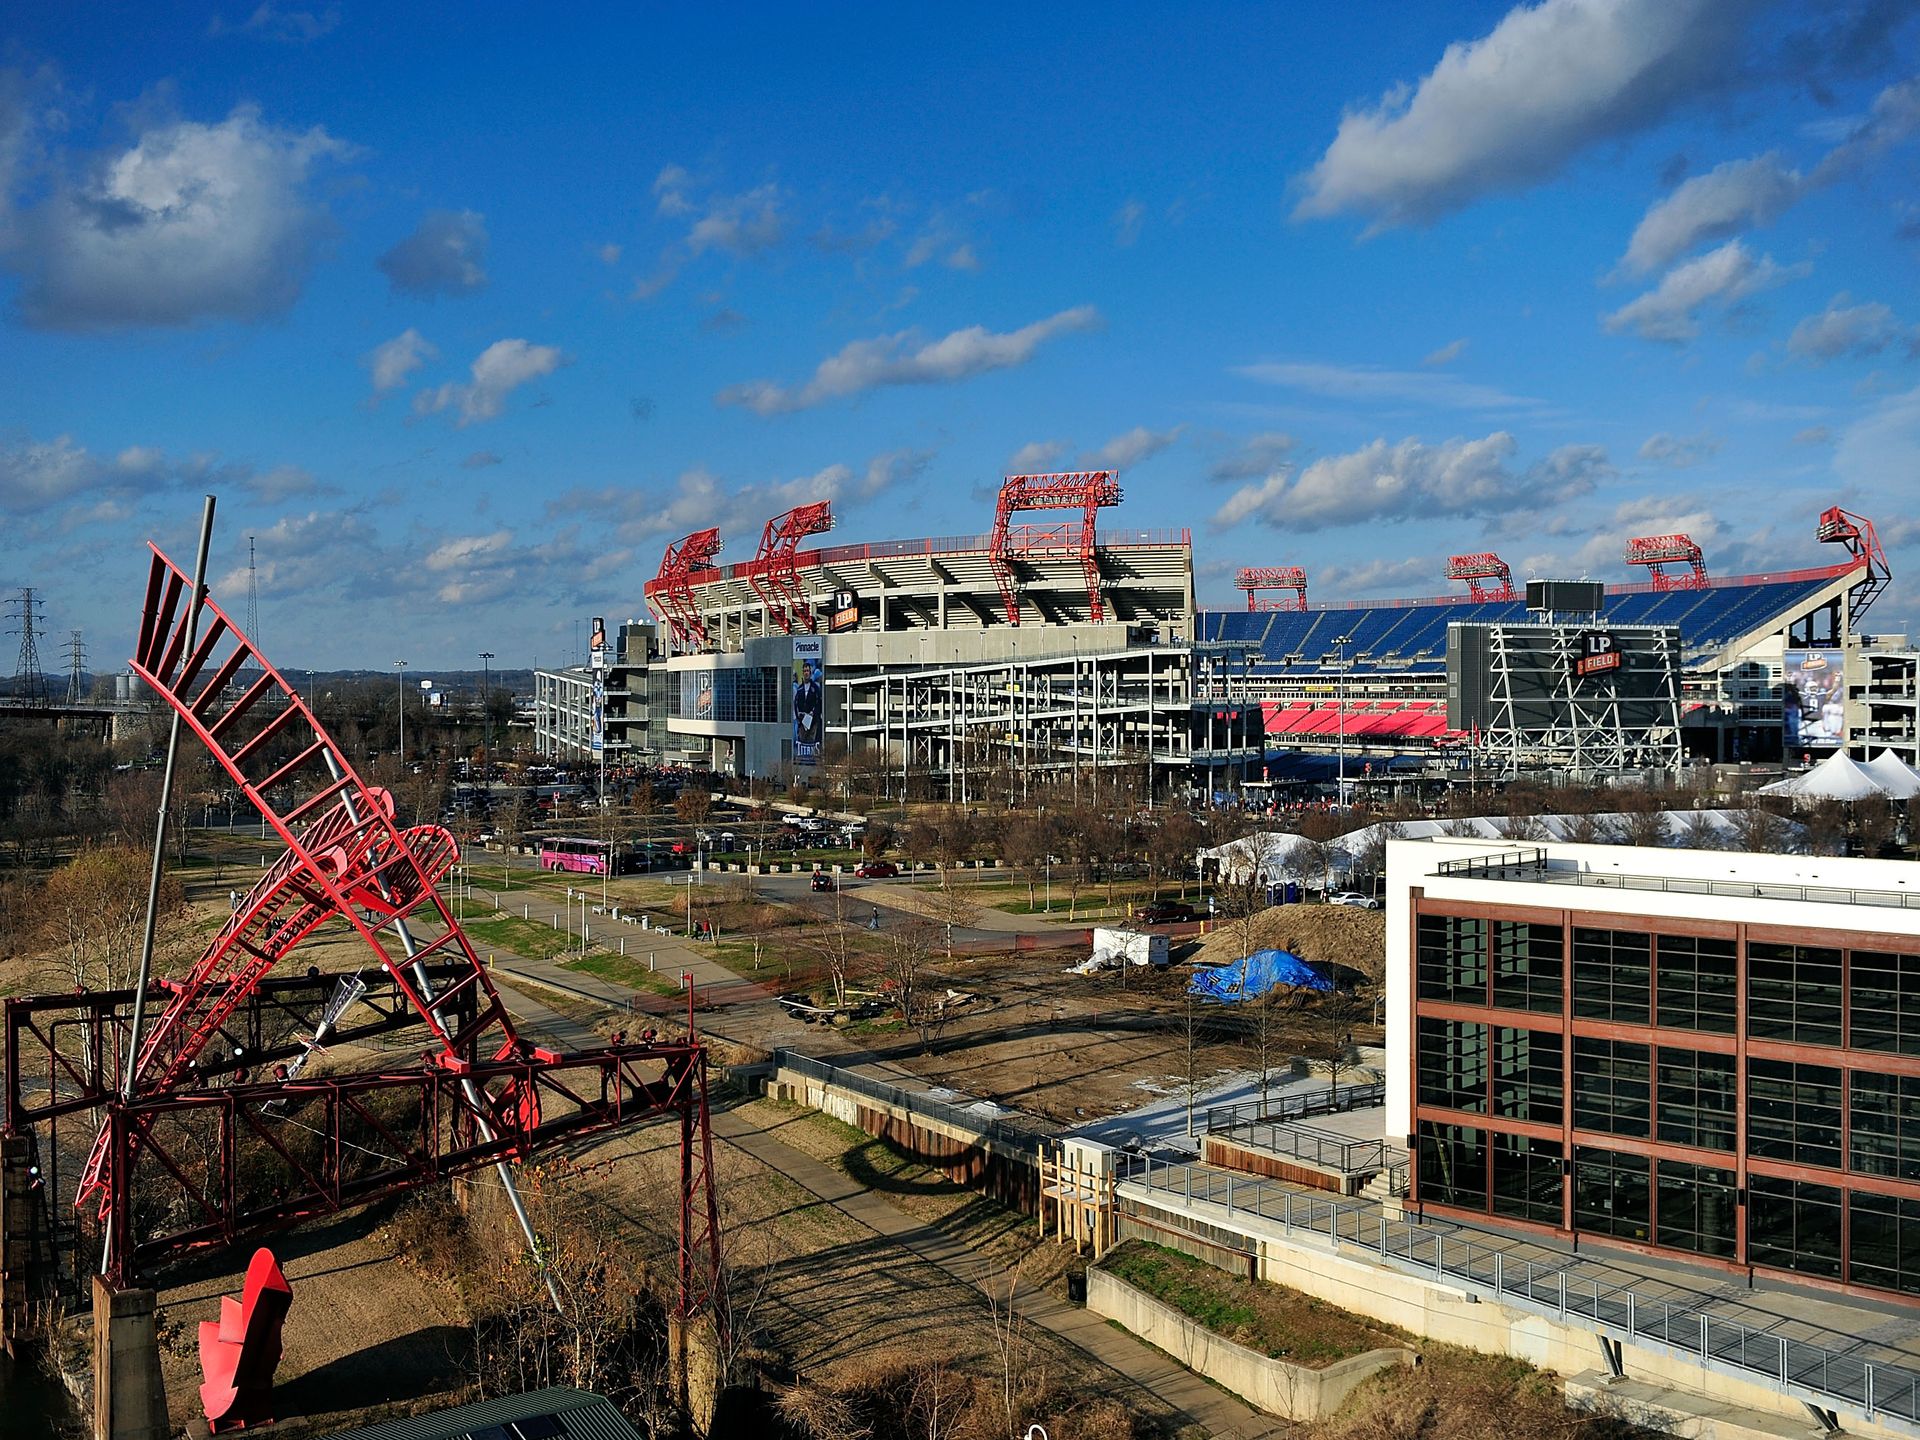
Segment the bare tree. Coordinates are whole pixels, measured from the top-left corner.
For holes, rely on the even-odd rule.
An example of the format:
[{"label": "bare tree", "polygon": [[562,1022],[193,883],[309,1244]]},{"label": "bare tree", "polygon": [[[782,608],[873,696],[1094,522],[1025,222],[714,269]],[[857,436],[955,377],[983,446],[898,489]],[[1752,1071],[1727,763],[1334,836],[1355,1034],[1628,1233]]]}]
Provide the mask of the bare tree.
[{"label": "bare tree", "polygon": [[883,974],[903,1022],[919,1034],[923,1054],[930,1051],[932,1037],[944,1019],[944,1006],[926,995],[924,983],[936,942],[936,928],[918,917],[904,917],[886,931],[881,962]]},{"label": "bare tree", "polygon": [[1714,812],[1710,810],[1697,809],[1688,813],[1679,828],[1678,843],[1685,848],[1701,850],[1716,850],[1721,848],[1721,830]]},{"label": "bare tree", "polygon": [[[84,851],[46,878],[35,903],[42,943],[58,956],[63,978],[76,989],[117,989],[132,984],[144,931],[150,874],[148,857],[131,847],[100,847]],[[163,959],[183,947],[190,929],[179,878],[165,875],[157,900],[157,913],[163,923],[156,936],[156,951]]]},{"label": "bare tree", "polygon": [[826,913],[818,916],[807,924],[800,938],[801,945],[821,962],[830,986],[834,1008],[846,1007],[849,981],[858,964],[860,953],[856,943],[856,929],[849,921],[845,892],[836,890]]},{"label": "bare tree", "polygon": [[1779,853],[1789,848],[1791,830],[1788,822],[1753,798],[1749,798],[1747,804],[1732,814],[1734,834],[1739,850],[1760,853]]}]

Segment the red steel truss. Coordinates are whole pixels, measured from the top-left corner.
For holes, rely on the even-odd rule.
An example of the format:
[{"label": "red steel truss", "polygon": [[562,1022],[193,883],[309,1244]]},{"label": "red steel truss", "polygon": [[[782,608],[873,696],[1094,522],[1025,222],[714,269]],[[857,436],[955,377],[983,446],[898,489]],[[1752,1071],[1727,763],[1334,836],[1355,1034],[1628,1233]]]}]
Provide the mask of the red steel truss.
[{"label": "red steel truss", "polygon": [[[683,1314],[713,1301],[719,1282],[719,1237],[707,1105],[705,1052],[693,1030],[691,991],[686,1037],[563,1055],[522,1043],[483,966],[434,886],[458,857],[452,837],[438,826],[397,827],[390,795],[364,785],[293,689],[229,617],[154,547],[133,667],[204,745],[286,845],[184,978],[157,984],[165,1004],[136,1055],[123,1061],[133,996],[125,992],[8,1001],[3,1128],[11,1135],[80,1111],[105,1112],[73,1203],[83,1211],[97,1197],[114,1284],[130,1284],[139,1266],[478,1168],[523,1160],[562,1141],[650,1116],[678,1115],[682,1137],[679,1304]],[[342,976],[273,977],[269,972],[325,921],[344,921],[360,935],[382,978],[363,984],[356,976],[321,1010],[328,1039],[420,1026],[429,1041],[421,1069],[395,1074],[298,1075],[323,1033],[299,1034],[298,1014]],[[297,1056],[264,1084],[249,1067]],[[407,919],[425,920],[431,939],[416,946]],[[364,1000],[375,1010],[372,1023],[343,1014]],[[389,925],[400,945],[397,955],[378,936]],[[44,1072],[26,1069],[44,1047]]]},{"label": "red steel truss", "polygon": [[1013,564],[1019,555],[1043,548],[1067,548],[1067,538],[1060,527],[1045,527],[1040,535],[1014,536],[1011,521],[1015,513],[1052,510],[1078,510],[1083,512],[1077,535],[1070,543],[1079,556],[1086,579],[1090,618],[1097,623],[1105,619],[1097,555],[1096,510],[1118,504],[1123,495],[1112,470],[1006,476],[999,493],[988,558],[1000,589],[1009,625],[1020,624],[1020,604]]},{"label": "red steel truss", "polygon": [[[682,1134],[678,1309],[686,1315],[711,1302],[719,1282],[717,1199],[713,1191],[705,1048],[690,1035],[685,1039],[617,1045],[566,1057],[535,1049],[524,1057],[478,1064],[458,1073],[442,1068],[181,1090],[108,1105],[106,1160],[110,1186],[123,1201],[109,1212],[111,1279],[122,1285],[161,1260],[234,1244],[250,1233],[334,1213],[507,1160],[524,1160],[563,1143],[648,1118],[678,1115]],[[488,1132],[477,1125],[462,1088],[468,1079],[486,1091],[522,1094],[532,1101],[521,1123]]]},{"label": "red steel truss", "polygon": [[[1706,588],[1709,579],[1700,546],[1686,534],[1631,538],[1627,541],[1624,558],[1627,564],[1646,566],[1650,573],[1650,583],[1655,591],[1667,591]],[[1682,574],[1668,575],[1665,566],[1677,563],[1688,567]]]},{"label": "red steel truss", "polygon": [[768,610],[771,619],[786,633],[791,634],[796,621],[811,633],[816,627],[816,621],[801,589],[794,557],[801,539],[829,531],[833,524],[830,501],[821,501],[793,508],[767,522],[754,560],[744,570],[747,579]]},{"label": "red steel truss", "polygon": [[[1246,567],[1237,571],[1235,587],[1247,592],[1247,607],[1249,611],[1272,610],[1293,610],[1304,611],[1307,607],[1307,579],[1304,567]],[[1260,590],[1283,590],[1293,592],[1294,600],[1261,601],[1255,597]]]},{"label": "red steel truss", "polygon": [[1890,582],[1892,572],[1872,522],[1868,518],[1832,505],[1820,515],[1816,534],[1819,542],[1843,544],[1862,569],[1862,578],[1850,594],[1852,618],[1857,619]]},{"label": "red steel truss", "polygon": [[710,528],[695,532],[667,546],[655,578],[643,584],[643,597],[654,612],[668,627],[676,644],[683,648],[693,641],[703,645],[708,641],[706,626],[693,599],[691,576],[710,567],[721,546],[719,529]]},{"label": "red steel truss", "polygon": [[[1450,556],[1446,572],[1449,579],[1465,580],[1468,584],[1470,599],[1477,602],[1496,601],[1510,601],[1516,598],[1512,583],[1510,567],[1496,554],[1489,551]],[[1491,579],[1497,581],[1495,585],[1489,586],[1480,582]]]}]

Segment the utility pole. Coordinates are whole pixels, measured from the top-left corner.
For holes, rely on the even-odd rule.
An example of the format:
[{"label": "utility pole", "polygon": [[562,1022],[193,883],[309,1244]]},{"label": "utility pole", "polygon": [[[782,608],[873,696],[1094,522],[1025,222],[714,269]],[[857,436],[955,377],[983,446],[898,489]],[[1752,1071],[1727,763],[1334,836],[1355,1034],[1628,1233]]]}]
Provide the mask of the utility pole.
[{"label": "utility pole", "polygon": [[404,774],[405,760],[405,740],[404,719],[405,697],[405,670],[408,664],[407,660],[401,659],[394,662],[398,684],[399,720],[398,750],[400,764]]},{"label": "utility pole", "polygon": [[490,770],[493,761],[491,735],[490,690],[490,660],[495,657],[495,652],[478,652],[478,657],[483,659],[483,713],[486,760],[487,766]]}]

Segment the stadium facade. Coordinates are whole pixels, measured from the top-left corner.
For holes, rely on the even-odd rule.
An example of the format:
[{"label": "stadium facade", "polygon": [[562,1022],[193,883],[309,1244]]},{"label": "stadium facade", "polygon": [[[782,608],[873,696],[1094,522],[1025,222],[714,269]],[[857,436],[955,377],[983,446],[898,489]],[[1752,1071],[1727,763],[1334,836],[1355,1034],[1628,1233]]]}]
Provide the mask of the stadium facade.
[{"label": "stadium facade", "polygon": [[[936,776],[935,792],[966,800],[1050,774],[1076,780],[1123,769],[1153,792],[1333,778],[1515,773],[1517,766],[1575,772],[1673,768],[1683,759],[1777,761],[1787,749],[1830,747],[1851,728],[1914,758],[1916,716],[1905,642],[1864,637],[1857,622],[1889,577],[1870,523],[1835,509],[1822,516],[1816,538],[1846,546],[1840,563],[1731,578],[1710,577],[1698,548],[1683,535],[1632,541],[1626,558],[1651,570],[1649,582],[1605,586],[1581,630],[1658,635],[1675,671],[1670,721],[1610,737],[1585,718],[1573,763],[1495,741],[1447,712],[1449,631],[1484,626],[1515,636],[1536,620],[1495,555],[1452,557],[1447,573],[1468,580],[1468,595],[1307,605],[1304,570],[1242,571],[1248,609],[1203,610],[1196,606],[1190,533],[1098,530],[1097,513],[1121,498],[1112,472],[1007,477],[988,534],[800,548],[833,524],[825,502],[770,519],[752,559],[720,566],[717,529],[676,540],[643,590],[650,617],[609,633],[597,676],[592,664],[537,673],[536,746],[553,758],[686,762],[745,777],[785,778],[846,757],[871,767],[882,786]],[[1795,676],[1811,686],[1826,671],[1828,692],[1800,698]],[[1278,583],[1293,599],[1263,602],[1257,590]],[[1023,523],[1030,511],[1069,517]]]}]

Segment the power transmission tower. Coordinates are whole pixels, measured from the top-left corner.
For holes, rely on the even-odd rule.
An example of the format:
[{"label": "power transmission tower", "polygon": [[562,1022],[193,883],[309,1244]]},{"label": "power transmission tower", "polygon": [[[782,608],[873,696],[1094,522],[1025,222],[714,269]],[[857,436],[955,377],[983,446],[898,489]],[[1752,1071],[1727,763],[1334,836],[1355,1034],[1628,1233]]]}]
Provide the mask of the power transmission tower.
[{"label": "power transmission tower", "polygon": [[74,705],[80,704],[86,697],[83,687],[83,678],[85,671],[85,653],[82,629],[70,630],[70,639],[67,646],[69,669],[66,703]]},{"label": "power transmission tower", "polygon": [[249,545],[248,583],[246,605],[246,635],[258,647],[260,641],[257,612],[258,592],[255,558],[255,538],[251,534],[248,538]]},{"label": "power transmission tower", "polygon": [[41,669],[37,645],[41,632],[36,612],[37,598],[35,588],[22,586],[18,596],[7,603],[16,611],[17,624],[13,632],[20,636],[20,650],[13,682],[13,698],[17,702],[35,705],[48,705],[50,700],[45,677]]}]

